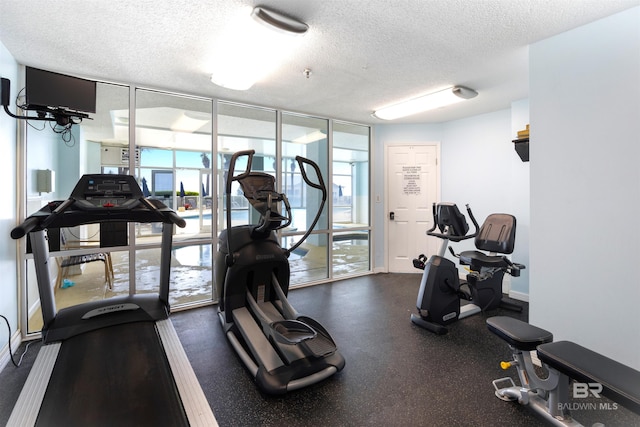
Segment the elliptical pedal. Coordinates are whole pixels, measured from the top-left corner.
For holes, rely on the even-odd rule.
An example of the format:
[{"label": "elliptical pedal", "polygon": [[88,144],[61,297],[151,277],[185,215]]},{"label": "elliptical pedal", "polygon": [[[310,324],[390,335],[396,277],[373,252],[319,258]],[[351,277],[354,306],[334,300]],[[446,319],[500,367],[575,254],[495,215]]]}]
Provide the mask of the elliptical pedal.
[{"label": "elliptical pedal", "polygon": [[311,352],[317,357],[323,357],[327,355],[331,354],[336,351],[336,346],[332,340],[319,333],[316,337],[306,341],[305,343]]},{"label": "elliptical pedal", "polygon": [[329,334],[318,322],[311,318],[304,316],[299,316],[298,320],[305,323],[317,332],[314,338],[305,341],[305,343],[314,356],[319,357],[324,357],[336,352],[337,350],[337,346]]}]

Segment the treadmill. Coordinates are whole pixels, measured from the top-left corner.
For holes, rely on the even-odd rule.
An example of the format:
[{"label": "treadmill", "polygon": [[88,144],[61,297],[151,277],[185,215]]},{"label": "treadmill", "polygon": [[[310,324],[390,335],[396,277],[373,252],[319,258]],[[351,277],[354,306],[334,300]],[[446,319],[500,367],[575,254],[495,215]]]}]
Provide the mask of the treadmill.
[{"label": "treadmill", "polygon": [[[42,331],[43,343],[8,422],[8,426],[160,426],[217,426],[216,420],[169,318],[170,308],[168,300],[173,226],[185,227],[185,220],[157,200],[146,199],[133,176],[95,174],[82,176],[68,200],[51,202],[29,217],[11,232],[11,238],[19,239],[28,233],[33,254],[44,325]],[[159,292],[121,296],[83,303],[57,311],[49,268],[49,252],[46,232],[48,228],[71,227],[85,224],[114,222],[163,223],[161,251]]]}]

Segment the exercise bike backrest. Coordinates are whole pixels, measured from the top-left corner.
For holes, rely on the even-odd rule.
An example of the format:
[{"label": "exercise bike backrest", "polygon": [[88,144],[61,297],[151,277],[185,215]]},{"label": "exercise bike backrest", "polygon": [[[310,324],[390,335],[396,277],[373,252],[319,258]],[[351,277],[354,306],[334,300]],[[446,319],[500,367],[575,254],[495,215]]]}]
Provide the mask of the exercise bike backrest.
[{"label": "exercise bike backrest", "polygon": [[514,250],[516,229],[516,219],[513,215],[505,214],[490,214],[483,224],[475,240],[475,245],[477,249],[493,253],[511,254]]},{"label": "exercise bike backrest", "polygon": [[[427,231],[427,235],[436,237],[454,242],[458,242],[472,238],[478,235],[479,226],[468,204],[466,206],[467,212],[475,227],[475,232],[468,235],[469,227],[466,220],[465,215],[460,212],[456,204],[443,202],[444,203],[433,204],[433,215],[434,223],[432,228]],[[434,232],[437,227],[441,232]]]},{"label": "exercise bike backrest", "polygon": [[[286,194],[275,191],[275,177],[266,173],[250,171],[255,150],[245,150],[233,154],[230,160],[225,190],[226,198],[227,246],[227,267],[234,263],[231,233],[233,228],[231,224],[231,190],[233,181],[238,181],[243,191],[244,195],[261,216],[260,223],[253,229],[252,238],[269,238],[273,231],[284,228],[290,225],[292,221],[291,209]],[[296,156],[295,160],[298,164],[304,181],[309,186],[322,192],[322,198],[314,220],[300,240],[290,248],[284,250],[287,257],[306,240],[315,227],[322,213],[327,197],[327,192],[320,169],[316,163],[304,157]],[[245,170],[239,174],[235,176],[235,167],[237,160],[242,157],[247,157],[247,165]],[[317,182],[312,181],[307,174],[305,164],[311,166],[316,174]],[[282,215],[278,204],[283,204],[287,215]]]}]

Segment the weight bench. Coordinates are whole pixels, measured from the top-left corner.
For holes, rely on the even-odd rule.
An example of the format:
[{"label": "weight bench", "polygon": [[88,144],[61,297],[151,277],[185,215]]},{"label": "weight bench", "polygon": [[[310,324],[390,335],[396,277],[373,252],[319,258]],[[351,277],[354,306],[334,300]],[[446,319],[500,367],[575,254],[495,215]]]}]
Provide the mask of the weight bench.
[{"label": "weight bench", "polygon": [[559,371],[579,382],[586,383],[596,383],[602,386],[601,394],[618,403],[635,413],[640,414],[640,372],[591,350],[569,341],[559,341],[538,346],[537,351],[539,359],[550,367]]},{"label": "weight bench", "polygon": [[[553,424],[563,426],[581,425],[571,418],[569,398],[569,387],[572,379],[585,385],[584,393],[597,397],[601,394],[640,415],[640,372],[593,351],[569,341],[554,342],[552,333],[519,320],[503,316],[498,316],[487,319],[487,328],[508,343],[512,351],[513,358],[512,362],[501,362],[501,368],[506,369],[513,366],[517,368],[521,386],[517,386],[510,377],[503,378],[493,381],[496,397],[510,402],[516,400],[521,404],[529,406]],[[541,378],[537,373],[532,360],[531,353],[535,349],[539,359],[549,371],[547,378]]]}]

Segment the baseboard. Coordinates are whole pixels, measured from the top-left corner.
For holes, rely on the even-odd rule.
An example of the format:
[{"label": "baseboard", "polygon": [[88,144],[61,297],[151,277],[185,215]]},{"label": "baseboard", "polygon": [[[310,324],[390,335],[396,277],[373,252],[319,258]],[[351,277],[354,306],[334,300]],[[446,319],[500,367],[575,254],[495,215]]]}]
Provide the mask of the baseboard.
[{"label": "baseboard", "polygon": [[[10,362],[9,345],[5,345],[0,352],[0,370],[4,369],[9,362]],[[15,331],[11,338],[11,348],[15,350],[19,347],[22,342],[22,339],[20,331]]]},{"label": "baseboard", "polygon": [[511,290],[508,294],[509,297],[513,299],[529,303],[529,294],[527,293],[520,292]]},{"label": "baseboard", "polygon": [[375,274],[382,273],[386,273],[388,272],[386,268],[384,267],[377,267],[373,269],[373,273]]}]

